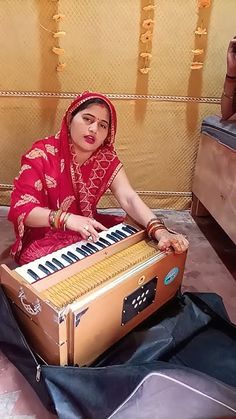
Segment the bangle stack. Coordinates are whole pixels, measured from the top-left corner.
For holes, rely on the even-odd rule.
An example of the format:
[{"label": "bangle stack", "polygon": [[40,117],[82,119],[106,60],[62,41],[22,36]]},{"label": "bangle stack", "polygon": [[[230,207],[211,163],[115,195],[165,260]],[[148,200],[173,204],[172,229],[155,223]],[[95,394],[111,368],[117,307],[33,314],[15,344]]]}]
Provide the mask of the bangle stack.
[{"label": "bangle stack", "polygon": [[63,229],[64,231],[66,230],[66,226],[68,219],[71,214],[63,211],[60,209],[58,210],[51,210],[49,214],[49,224],[52,229]]},{"label": "bangle stack", "polygon": [[155,235],[156,231],[161,230],[167,230],[167,229],[163,221],[157,218],[152,218],[148,223],[146,228],[147,232],[148,235],[150,239],[155,239]]}]

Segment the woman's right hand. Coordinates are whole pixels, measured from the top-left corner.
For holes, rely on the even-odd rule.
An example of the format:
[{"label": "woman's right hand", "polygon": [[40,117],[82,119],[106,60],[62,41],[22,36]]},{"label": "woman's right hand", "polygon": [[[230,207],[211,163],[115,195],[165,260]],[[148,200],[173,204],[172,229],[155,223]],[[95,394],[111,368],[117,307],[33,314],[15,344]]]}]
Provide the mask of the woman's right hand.
[{"label": "woman's right hand", "polygon": [[81,234],[82,238],[85,240],[90,240],[94,242],[96,242],[99,238],[98,231],[102,231],[107,230],[107,228],[93,218],[81,216],[80,215],[70,214],[66,222],[66,228],[70,230],[72,230]]},{"label": "woman's right hand", "polygon": [[231,77],[236,77],[236,38],[232,38],[230,42],[228,47],[227,54],[227,75]]}]

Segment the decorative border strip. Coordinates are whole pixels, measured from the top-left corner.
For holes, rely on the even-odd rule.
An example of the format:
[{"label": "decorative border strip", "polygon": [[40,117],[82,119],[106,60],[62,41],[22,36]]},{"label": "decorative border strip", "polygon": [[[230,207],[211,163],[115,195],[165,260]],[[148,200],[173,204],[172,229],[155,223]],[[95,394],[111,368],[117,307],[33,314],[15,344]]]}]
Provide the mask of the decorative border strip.
[{"label": "decorative border strip", "polygon": [[13,189],[13,185],[11,184],[0,184],[0,191],[3,190],[12,190]]},{"label": "decorative border strip", "polygon": [[[111,99],[122,100],[145,100],[149,99],[154,101],[177,102],[184,102],[207,103],[213,103],[220,104],[221,98],[213,97],[198,97],[180,96],[158,95],[147,95],[125,94],[115,94],[105,93],[106,96]],[[58,93],[60,92],[42,92],[28,91],[30,92],[22,91],[0,91],[0,97],[16,97],[39,98],[51,98],[70,99],[74,99],[80,92],[76,93],[70,92]]]},{"label": "decorative border strip", "polygon": [[[166,191],[138,191],[136,192],[140,195],[153,196],[175,196],[190,197],[192,196],[192,192],[184,192]],[[0,184],[0,191],[3,190],[11,190],[13,189],[13,185],[9,184]],[[107,190],[106,195],[112,195],[112,192]]]},{"label": "decorative border strip", "polygon": [[[190,191],[185,192],[169,191],[135,191],[139,194],[137,195],[154,196],[177,196],[188,197],[192,197],[192,192]],[[111,191],[108,191],[104,194],[107,195],[113,195]]]}]

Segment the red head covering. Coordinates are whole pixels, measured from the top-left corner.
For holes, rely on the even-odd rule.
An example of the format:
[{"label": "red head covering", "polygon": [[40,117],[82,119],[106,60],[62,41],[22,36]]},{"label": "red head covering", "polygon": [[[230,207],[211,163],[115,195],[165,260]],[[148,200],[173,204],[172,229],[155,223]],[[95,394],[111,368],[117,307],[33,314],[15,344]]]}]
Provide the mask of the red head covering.
[{"label": "red head covering", "polygon": [[117,121],[116,112],[114,107],[110,100],[105,96],[99,93],[94,93],[86,91],[77,97],[71,104],[67,110],[62,122],[61,133],[65,131],[68,136],[68,128],[71,122],[73,112],[79,108],[83,104],[87,101],[94,99],[99,99],[105,102],[109,108],[110,114],[110,119],[109,130],[108,135],[105,141],[104,145],[109,145],[114,144],[117,125]]},{"label": "red head covering", "polygon": [[104,143],[93,155],[91,161],[95,157],[96,159],[96,154],[102,150],[109,149],[113,151],[113,144],[115,140],[115,136],[117,123],[116,112],[114,107],[110,101],[103,95],[98,93],[91,93],[86,91],[77,97],[71,104],[67,110],[63,118],[60,131],[57,135],[60,141],[60,153],[62,157],[64,157],[66,163],[68,164],[71,159],[71,149],[70,128],[70,124],[73,117],[73,113],[83,104],[87,101],[94,99],[100,99],[104,101],[107,105],[109,109],[110,113],[110,119],[108,135]]},{"label": "red head covering", "polygon": [[[70,177],[72,182],[75,195],[78,199],[79,208],[79,212],[86,216],[92,216],[94,212],[96,204],[111,182],[111,177],[118,164],[120,163],[114,149],[114,145],[117,123],[116,111],[113,105],[107,97],[99,93],[89,92],[84,92],[73,101],[65,113],[62,123],[60,132],[58,136],[60,143],[60,153],[61,157],[65,162],[65,170],[70,172]],[[72,153],[70,135],[70,125],[73,112],[86,102],[94,99],[100,99],[106,103],[109,109],[110,115],[110,119],[108,135],[104,142],[81,167],[78,167]],[[63,179],[61,179],[61,191],[65,190],[62,184]]]}]

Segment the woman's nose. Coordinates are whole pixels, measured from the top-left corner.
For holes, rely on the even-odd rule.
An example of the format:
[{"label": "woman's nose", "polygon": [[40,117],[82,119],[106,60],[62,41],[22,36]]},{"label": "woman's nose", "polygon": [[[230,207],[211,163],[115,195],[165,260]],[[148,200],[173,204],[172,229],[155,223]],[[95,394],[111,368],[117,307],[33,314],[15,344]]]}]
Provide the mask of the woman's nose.
[{"label": "woman's nose", "polygon": [[89,129],[90,132],[97,133],[98,125],[96,121],[94,123],[90,124]]}]

